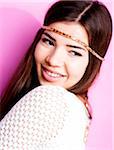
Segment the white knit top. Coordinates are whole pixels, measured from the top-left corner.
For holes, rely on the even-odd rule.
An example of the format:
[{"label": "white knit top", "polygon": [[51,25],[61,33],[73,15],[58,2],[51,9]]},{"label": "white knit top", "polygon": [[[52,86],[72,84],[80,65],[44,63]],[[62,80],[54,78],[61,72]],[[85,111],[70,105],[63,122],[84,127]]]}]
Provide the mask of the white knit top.
[{"label": "white knit top", "polygon": [[0,150],[85,150],[85,140],[87,131],[90,121],[88,117],[88,113],[83,103],[73,94],[61,87],[57,86],[47,85],[49,86],[40,86],[34,89],[28,93],[16,103],[13,107],[3,119],[0,123]]}]

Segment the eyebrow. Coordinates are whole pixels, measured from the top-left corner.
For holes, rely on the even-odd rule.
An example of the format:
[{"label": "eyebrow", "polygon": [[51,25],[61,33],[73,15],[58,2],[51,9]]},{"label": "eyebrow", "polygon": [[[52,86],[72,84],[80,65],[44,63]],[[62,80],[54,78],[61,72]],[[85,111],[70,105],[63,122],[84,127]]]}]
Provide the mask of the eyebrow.
[{"label": "eyebrow", "polygon": [[80,49],[81,50],[85,51],[85,49],[79,46],[70,45],[66,45],[67,47],[76,48]]},{"label": "eyebrow", "polygon": [[[66,46],[72,48],[77,48],[81,50],[85,51],[85,49],[79,46],[71,45],[67,44]],[[45,35],[55,42],[57,41],[50,35],[46,32],[42,33]]]},{"label": "eyebrow", "polygon": [[50,38],[52,40],[56,42],[56,40],[46,32],[43,33],[43,34]]}]

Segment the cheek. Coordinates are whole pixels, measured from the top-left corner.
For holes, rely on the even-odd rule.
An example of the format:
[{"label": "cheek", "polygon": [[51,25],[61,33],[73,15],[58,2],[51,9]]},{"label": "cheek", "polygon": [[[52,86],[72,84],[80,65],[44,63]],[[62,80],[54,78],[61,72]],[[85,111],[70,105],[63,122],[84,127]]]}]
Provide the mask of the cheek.
[{"label": "cheek", "polygon": [[37,44],[34,55],[36,63],[38,63],[42,62],[45,58],[45,54],[42,49],[42,46],[38,45]]},{"label": "cheek", "polygon": [[82,78],[82,77],[84,74],[88,65],[88,59],[86,60],[84,60],[80,61],[82,60],[78,61],[77,59],[77,61],[70,64],[68,68],[69,75],[73,77],[74,78],[80,78],[78,79]]}]

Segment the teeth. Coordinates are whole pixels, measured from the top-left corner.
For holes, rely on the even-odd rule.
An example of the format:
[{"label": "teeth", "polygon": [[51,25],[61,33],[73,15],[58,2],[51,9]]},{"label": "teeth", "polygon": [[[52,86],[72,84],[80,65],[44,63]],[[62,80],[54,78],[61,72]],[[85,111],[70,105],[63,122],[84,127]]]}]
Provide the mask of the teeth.
[{"label": "teeth", "polygon": [[47,71],[47,74],[52,77],[61,77],[59,76],[61,75],[57,74]]}]

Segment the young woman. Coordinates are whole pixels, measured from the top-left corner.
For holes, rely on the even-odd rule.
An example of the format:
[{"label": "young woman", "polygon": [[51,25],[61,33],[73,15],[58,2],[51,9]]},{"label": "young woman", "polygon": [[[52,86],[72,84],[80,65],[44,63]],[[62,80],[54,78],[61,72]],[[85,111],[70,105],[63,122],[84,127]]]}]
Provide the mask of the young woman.
[{"label": "young woman", "polygon": [[55,85],[60,86],[66,89],[77,96],[80,101],[82,101],[87,109],[89,114],[89,118],[92,118],[91,114],[89,110],[88,95],[88,91],[99,72],[110,42],[112,34],[112,20],[109,12],[106,7],[101,3],[97,1],[79,1],[59,1],[52,5],[48,11],[46,15],[44,20],[44,24],[39,31],[38,31],[34,40],[26,55],[19,66],[2,97],[1,104],[1,120],[9,111],[23,96],[36,87],[42,85]]}]

